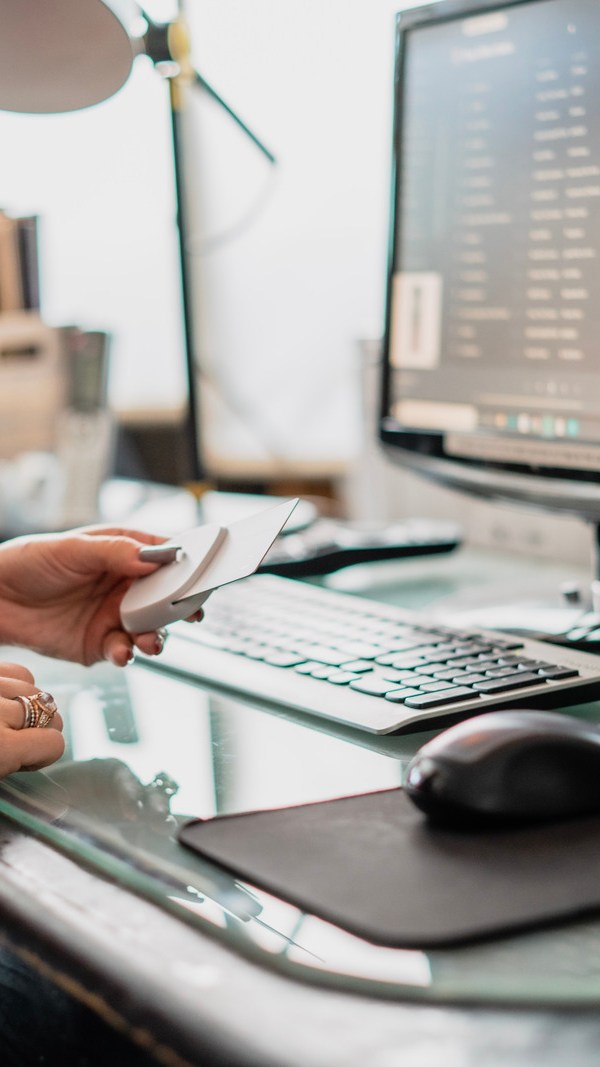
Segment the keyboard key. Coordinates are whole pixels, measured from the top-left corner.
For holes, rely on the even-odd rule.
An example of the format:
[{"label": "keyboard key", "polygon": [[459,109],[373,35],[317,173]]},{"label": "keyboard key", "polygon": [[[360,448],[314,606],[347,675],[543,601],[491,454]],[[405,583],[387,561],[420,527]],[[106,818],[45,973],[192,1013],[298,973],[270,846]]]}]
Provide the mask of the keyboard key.
[{"label": "keyboard key", "polygon": [[535,660],[529,658],[521,657],[516,658],[516,665],[521,668],[529,670],[534,670],[540,667],[547,666],[550,664],[545,664],[543,661]]},{"label": "keyboard key", "polygon": [[383,647],[363,642],[340,642],[340,648],[347,653],[346,658],[353,656],[357,658],[373,660],[382,655],[387,651]]},{"label": "keyboard key", "polygon": [[360,673],[373,670],[373,663],[365,660],[352,660],[348,662],[344,661],[343,666],[344,670]]},{"label": "keyboard key", "polygon": [[474,684],[473,688],[479,692],[484,694],[497,693],[539,684],[545,681],[544,677],[533,673],[521,671],[510,677],[505,677]]},{"label": "keyboard key", "polygon": [[556,666],[552,667],[548,666],[538,672],[542,677],[555,680],[571,678],[578,676],[579,672],[576,669]]},{"label": "keyboard key", "polygon": [[412,671],[399,671],[392,669],[385,669],[380,672],[383,677],[394,681],[398,684],[407,685],[413,685],[417,686],[431,680],[428,676]]},{"label": "keyboard key", "polygon": [[318,679],[327,680],[330,678],[331,674],[335,672],[335,668],[327,665],[319,665],[310,672],[311,677]]},{"label": "keyboard key", "polygon": [[[406,684],[404,680],[408,674],[409,680],[420,676],[415,675],[413,672],[409,672],[399,671],[392,668],[384,668],[378,672],[380,676],[397,684]],[[419,679],[422,681],[427,680],[424,676]]]},{"label": "keyboard key", "polygon": [[496,667],[485,671],[485,676],[490,678],[501,677],[508,677],[514,675],[515,671],[515,667]]},{"label": "keyboard key", "polygon": [[439,673],[447,669],[446,665],[440,662],[436,662],[432,663],[426,663],[419,667],[419,673],[425,675],[438,676]]},{"label": "keyboard key", "polygon": [[465,670],[454,668],[445,668],[439,672],[435,672],[434,677],[436,680],[449,681],[456,679],[466,679],[470,677],[467,671]]},{"label": "keyboard key", "polygon": [[263,658],[266,663],[279,667],[289,667],[296,666],[303,662],[303,657],[283,650],[276,649],[264,654]]},{"label": "keyboard key", "polygon": [[408,707],[424,710],[430,708],[458,702],[471,698],[477,699],[479,695],[471,689],[466,687],[458,687],[439,693],[433,693],[421,694],[406,698],[405,702]]},{"label": "keyboard key", "polygon": [[350,683],[350,688],[356,691],[378,696],[382,696],[393,689],[397,687],[397,683],[388,681],[380,676],[368,677],[363,676],[358,681]]},{"label": "keyboard key", "polygon": [[419,687],[422,692],[441,692],[455,687],[450,682],[438,681],[425,683]]},{"label": "keyboard key", "polygon": [[348,661],[348,655],[335,649],[316,645],[312,645],[299,649],[299,652],[304,653],[307,659],[312,659],[324,664],[340,667]]},{"label": "keyboard key", "polygon": [[419,689],[408,687],[400,689],[395,689],[385,694],[385,699],[394,702],[404,702],[407,697],[419,695],[420,691]]},{"label": "keyboard key", "polygon": [[343,685],[359,679],[360,675],[347,671],[335,671],[329,675],[327,680],[331,683],[337,685]]},{"label": "keyboard key", "polygon": [[402,656],[394,657],[391,663],[392,666],[398,669],[412,669],[417,668],[426,664],[426,661],[421,657],[410,655]]}]

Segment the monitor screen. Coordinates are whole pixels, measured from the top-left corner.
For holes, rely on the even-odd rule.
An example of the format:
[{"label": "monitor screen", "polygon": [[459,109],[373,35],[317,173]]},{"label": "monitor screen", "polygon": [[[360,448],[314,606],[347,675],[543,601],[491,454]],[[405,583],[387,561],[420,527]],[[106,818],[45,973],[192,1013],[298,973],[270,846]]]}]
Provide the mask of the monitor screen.
[{"label": "monitor screen", "polygon": [[395,93],[394,159],[381,436],[392,455],[438,479],[475,493],[566,509],[594,520],[600,519],[600,3],[596,0],[517,0],[505,3],[442,1],[398,16]]}]

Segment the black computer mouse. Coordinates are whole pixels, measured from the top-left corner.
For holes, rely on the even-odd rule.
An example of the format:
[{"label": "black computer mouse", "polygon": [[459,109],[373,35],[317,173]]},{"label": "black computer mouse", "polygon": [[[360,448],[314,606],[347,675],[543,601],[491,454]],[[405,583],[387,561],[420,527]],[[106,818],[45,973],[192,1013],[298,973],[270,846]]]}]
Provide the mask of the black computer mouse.
[{"label": "black computer mouse", "polygon": [[486,713],[452,726],[421,747],[409,764],[405,785],[406,792],[416,805],[436,822],[458,826],[493,826],[553,820],[600,812],[600,726],[560,713],[515,709]]}]

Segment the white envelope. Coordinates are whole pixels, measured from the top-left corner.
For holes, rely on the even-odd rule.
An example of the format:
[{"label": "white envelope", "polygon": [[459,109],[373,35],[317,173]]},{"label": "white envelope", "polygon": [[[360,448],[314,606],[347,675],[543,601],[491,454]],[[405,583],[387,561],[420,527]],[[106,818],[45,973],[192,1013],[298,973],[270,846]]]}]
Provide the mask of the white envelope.
[{"label": "white envelope", "polygon": [[190,616],[197,611],[214,589],[250,575],[257,569],[298,503],[298,498],[265,509],[258,513],[222,527],[212,523],[196,527],[171,539],[181,548],[177,560],[159,567],[155,572],[134,582],[125,595],[121,605],[121,617],[124,629],[133,633],[149,632]]}]

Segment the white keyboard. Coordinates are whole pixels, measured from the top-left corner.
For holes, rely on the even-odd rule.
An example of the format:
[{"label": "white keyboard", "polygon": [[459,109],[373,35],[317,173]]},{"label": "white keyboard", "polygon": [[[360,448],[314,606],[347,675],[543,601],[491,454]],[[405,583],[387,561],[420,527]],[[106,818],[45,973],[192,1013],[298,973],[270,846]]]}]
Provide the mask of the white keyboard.
[{"label": "white keyboard", "polygon": [[492,631],[459,630],[417,613],[278,576],[260,574],[218,589],[206,603],[204,620],[198,624],[176,623],[171,629],[162,656],[141,659],[147,666],[192,678],[253,699],[321,717],[378,734],[402,730],[450,714],[464,716],[503,707],[564,707],[600,697],[600,656]]}]

